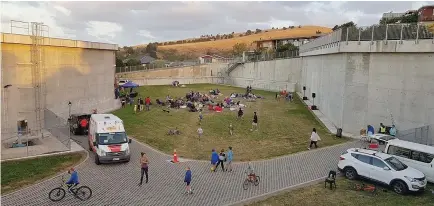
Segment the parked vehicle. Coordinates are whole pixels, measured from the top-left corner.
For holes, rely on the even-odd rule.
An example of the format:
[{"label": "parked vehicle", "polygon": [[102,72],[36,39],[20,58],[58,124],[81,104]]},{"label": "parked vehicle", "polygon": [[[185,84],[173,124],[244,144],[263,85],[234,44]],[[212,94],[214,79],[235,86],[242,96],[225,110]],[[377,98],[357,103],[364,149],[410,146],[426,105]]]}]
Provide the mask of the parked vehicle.
[{"label": "parked vehicle", "polygon": [[381,145],[386,145],[388,141],[392,140],[397,139],[397,138],[390,135],[378,133],[376,134],[375,134],[368,136],[370,142],[374,139]]},{"label": "parked vehicle", "polygon": [[68,118],[70,128],[70,132],[75,135],[79,134],[82,135],[87,135],[88,133],[89,126],[89,122],[91,114],[72,114],[69,119]]},{"label": "parked vehicle", "polygon": [[129,144],[131,141],[126,134],[122,120],[116,116],[112,114],[92,114],[90,119],[89,136],[89,150],[95,152],[95,163],[98,165],[105,162],[116,162],[123,161],[130,162],[130,151]]},{"label": "parked vehicle", "polygon": [[338,165],[338,169],[343,172],[348,179],[355,179],[359,177],[365,178],[389,186],[398,194],[404,194],[410,191],[421,191],[425,190],[427,183],[425,175],[420,171],[406,165],[391,155],[371,150],[355,148],[349,149],[341,155]]},{"label": "parked vehicle", "polygon": [[118,85],[121,86],[128,82],[130,80],[125,80],[127,79],[123,80],[119,80],[118,82]]},{"label": "parked vehicle", "polygon": [[401,140],[396,140],[389,141],[385,149],[385,153],[390,154],[409,166],[414,168],[424,173],[426,177],[428,182],[434,183],[434,146],[429,146]]}]

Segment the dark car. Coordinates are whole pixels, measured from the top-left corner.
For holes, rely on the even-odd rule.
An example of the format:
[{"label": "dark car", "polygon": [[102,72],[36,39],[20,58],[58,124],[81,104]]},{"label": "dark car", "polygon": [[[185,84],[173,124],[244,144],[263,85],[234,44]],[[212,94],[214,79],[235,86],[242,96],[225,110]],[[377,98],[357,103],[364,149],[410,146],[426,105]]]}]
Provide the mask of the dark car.
[{"label": "dark car", "polygon": [[[69,120],[70,130],[71,133],[75,135],[79,134],[82,135],[86,135],[88,134],[89,124],[91,114],[72,114],[68,120]],[[88,123],[83,125],[85,125],[83,128],[82,123]]]}]

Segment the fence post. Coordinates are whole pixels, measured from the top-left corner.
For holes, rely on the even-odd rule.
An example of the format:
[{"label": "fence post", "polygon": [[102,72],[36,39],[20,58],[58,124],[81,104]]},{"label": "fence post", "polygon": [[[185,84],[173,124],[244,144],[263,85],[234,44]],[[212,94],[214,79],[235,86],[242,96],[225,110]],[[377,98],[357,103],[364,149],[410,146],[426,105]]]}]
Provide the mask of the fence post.
[{"label": "fence post", "polygon": [[419,35],[419,31],[420,25],[418,22],[417,27],[416,38],[416,42],[414,43],[418,44]]},{"label": "fence post", "polygon": [[348,45],[349,29],[349,27],[347,27],[346,30],[346,44]]},{"label": "fence post", "polygon": [[388,34],[388,30],[389,24],[386,24],[386,28],[385,41],[385,45],[387,45]]},{"label": "fence post", "polygon": [[374,34],[375,26],[372,26],[371,40],[371,46],[373,44],[374,38]]},{"label": "fence post", "polygon": [[358,39],[358,43],[360,46],[361,41],[360,43],[361,37],[361,28],[359,28]]},{"label": "fence post", "polygon": [[401,24],[400,38],[400,44],[404,43],[403,42],[402,40],[403,36],[403,32],[404,24]]}]

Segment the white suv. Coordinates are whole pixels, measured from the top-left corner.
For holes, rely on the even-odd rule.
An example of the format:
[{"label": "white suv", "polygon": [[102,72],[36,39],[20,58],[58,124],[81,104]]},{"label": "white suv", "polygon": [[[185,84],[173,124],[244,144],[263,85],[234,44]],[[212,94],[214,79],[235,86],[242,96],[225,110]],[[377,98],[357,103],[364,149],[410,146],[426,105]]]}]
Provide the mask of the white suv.
[{"label": "white suv", "polygon": [[404,164],[394,157],[390,155],[376,151],[356,148],[352,148],[341,154],[338,166],[339,171],[343,172],[348,179],[354,179],[359,176],[381,183],[391,186],[396,193],[400,194],[404,194],[410,191],[423,191],[427,185],[427,181],[424,174],[421,172]]}]

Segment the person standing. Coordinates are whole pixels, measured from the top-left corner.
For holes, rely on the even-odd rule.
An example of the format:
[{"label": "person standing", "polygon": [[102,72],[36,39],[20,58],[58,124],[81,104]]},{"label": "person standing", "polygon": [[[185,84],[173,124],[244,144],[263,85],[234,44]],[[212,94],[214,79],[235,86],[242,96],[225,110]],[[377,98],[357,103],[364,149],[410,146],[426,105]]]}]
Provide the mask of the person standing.
[{"label": "person standing", "polygon": [[396,135],[396,129],[395,125],[392,125],[392,126],[389,131],[389,133],[390,135],[395,137]]},{"label": "person standing", "polygon": [[258,113],[254,112],[254,116],[252,122],[252,127],[251,131],[256,130],[257,132],[258,128],[258,119],[257,114]]},{"label": "person standing", "polygon": [[232,123],[230,123],[229,128],[230,135],[233,135],[233,128]]},{"label": "person standing", "polygon": [[201,110],[199,113],[199,124],[200,126],[203,119],[203,116]]},{"label": "person standing", "polygon": [[203,136],[203,130],[200,126],[197,130],[199,139],[200,141],[202,134]]},{"label": "person standing", "polygon": [[237,119],[241,119],[243,115],[243,112],[241,108],[239,108],[238,115]]},{"label": "person standing", "polygon": [[149,96],[147,98],[146,96],[145,103],[147,112],[148,110],[149,112],[150,108],[151,100]]},{"label": "person standing", "polygon": [[221,165],[223,173],[225,171],[224,166],[224,162],[226,159],[226,153],[225,155],[224,150],[223,148],[219,154],[218,158],[218,162],[216,166],[215,170],[217,169],[219,165]]},{"label": "person standing", "polygon": [[216,149],[212,149],[211,162],[212,166],[211,170],[214,172],[215,172],[217,164],[219,160],[219,157],[218,153],[214,150]]},{"label": "person standing", "polygon": [[310,141],[310,146],[309,144],[308,150],[310,150],[313,144],[314,146],[315,144],[315,148],[319,147],[317,146],[317,142],[321,140],[321,139],[317,133],[315,128],[313,128],[313,130],[311,134]]},{"label": "person standing", "polygon": [[229,149],[227,153],[227,164],[226,171],[228,171],[232,172],[232,167],[233,153],[232,148],[233,147],[229,146]]},{"label": "person standing", "polygon": [[192,173],[189,166],[188,168],[187,166],[186,171],[184,181],[186,184],[186,194],[192,194],[191,186],[190,185],[192,178]]},{"label": "person standing", "polygon": [[141,186],[143,182],[143,177],[145,173],[146,178],[146,182],[144,183],[148,183],[148,164],[149,162],[145,152],[141,152],[140,165],[141,163],[141,177],[140,181],[139,186]]}]

